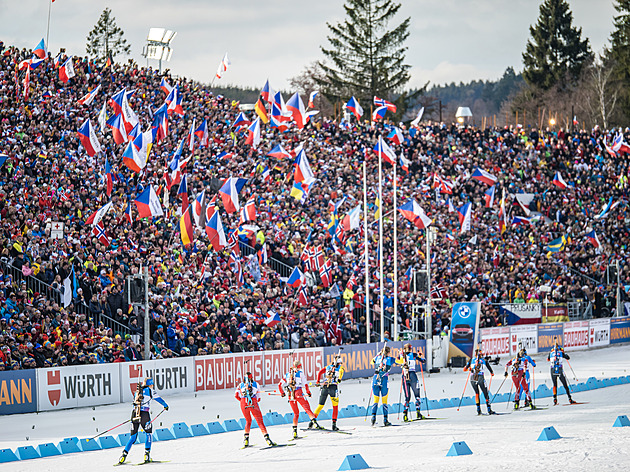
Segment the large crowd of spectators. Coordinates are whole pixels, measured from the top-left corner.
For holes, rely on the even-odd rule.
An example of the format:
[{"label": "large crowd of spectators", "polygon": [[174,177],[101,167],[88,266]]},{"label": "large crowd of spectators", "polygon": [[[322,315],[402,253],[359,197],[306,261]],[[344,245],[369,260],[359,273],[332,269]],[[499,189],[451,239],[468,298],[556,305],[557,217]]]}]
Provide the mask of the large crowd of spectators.
[{"label": "large crowd of spectators", "polygon": [[[144,309],[129,305],[126,277],[148,267],[151,356],[156,358],[366,342],[365,305],[369,304],[372,333],[380,331],[378,227],[374,222],[378,184],[378,161],[372,150],[379,135],[388,133],[383,124],[317,117],[302,130],[292,128],[284,133],[264,125],[261,144],[255,149],[231,125],[241,110],[229,97],[214,96],[209,87],[132,64],[104,66],[82,57],[74,57],[75,76],[67,84],[60,81],[52,56],[30,72],[28,85],[17,65],[32,53],[0,44],[0,154],[8,157],[0,168],[0,370],[142,359]],[[414,197],[432,220],[437,236],[432,248],[432,284],[443,289],[433,303],[434,333],[447,332],[452,302],[470,300],[483,302],[482,327],[500,324],[497,303],[566,302],[573,299],[592,303],[594,316],[615,315],[615,288],[602,282],[606,268],[619,259],[623,286],[629,284],[625,261],[630,240],[627,201],[628,158],[607,154],[604,145],[614,133],[597,129],[572,131],[514,127],[478,129],[474,126],[425,122],[412,130],[401,125],[404,143],[391,146],[410,161],[408,172],[397,168],[398,205]],[[256,220],[240,227],[238,213],[227,214],[217,197],[217,205],[225,230],[238,230],[243,283],[227,251],[214,251],[204,232],[196,230],[193,244],[183,248],[179,233],[182,201],[177,185],[168,189],[164,174],[180,141],[205,118],[208,125],[210,145],[183,149],[188,194],[191,201],[205,189],[210,199],[226,177],[237,176],[249,179],[239,196],[242,205],[253,197],[257,212]],[[180,90],[184,114],[169,114],[169,136],[153,146],[146,167],[138,174],[122,164],[123,145],[116,145],[109,129],[102,133],[97,120],[104,103],[124,86],[143,130],[150,129],[153,114],[167,96],[159,87],[163,77]],[[410,274],[425,265],[425,231],[398,215],[398,318],[402,331],[410,326],[413,305],[423,303],[428,294],[411,290]],[[337,242],[327,229],[335,206],[340,219],[363,201],[362,162],[367,161],[370,291],[366,301],[362,225]],[[383,177],[385,325],[389,337],[394,313],[392,166],[385,163]],[[299,303],[296,291],[281,280],[298,264],[305,246],[321,249],[332,264],[332,288],[324,286],[317,270],[307,271],[308,303]],[[293,159],[266,156],[277,143],[290,151],[302,145],[317,180],[304,204],[291,197]],[[165,216],[139,219],[133,201],[150,184],[157,188]],[[102,152],[90,158],[77,139],[77,130],[88,117],[96,128]],[[111,199],[114,208],[102,219],[110,244],[100,243],[85,220]],[[470,177],[477,166],[498,177],[494,206],[486,208],[484,194],[489,186]],[[472,228],[462,235],[456,209],[469,201],[473,208]],[[499,202],[506,192],[507,231],[499,231]],[[562,251],[548,254],[547,243],[564,235],[568,243]],[[113,166],[113,194],[106,196],[105,159]],[[80,98],[101,84],[100,92],[89,106],[77,104]],[[610,198],[621,203],[604,218],[595,219]],[[597,250],[584,234],[594,228],[602,245]],[[63,238],[51,238],[52,223],[64,223]],[[565,190],[551,183],[557,171],[570,184]],[[526,209],[513,197],[517,194],[534,194]],[[72,300],[63,304],[65,280],[71,279]],[[530,216],[531,222],[512,226],[513,216]],[[271,312],[279,314],[279,324],[265,323]],[[452,193],[445,193],[440,180],[453,184]],[[124,218],[130,201],[133,223]],[[259,265],[259,255],[266,250],[268,260]]]}]

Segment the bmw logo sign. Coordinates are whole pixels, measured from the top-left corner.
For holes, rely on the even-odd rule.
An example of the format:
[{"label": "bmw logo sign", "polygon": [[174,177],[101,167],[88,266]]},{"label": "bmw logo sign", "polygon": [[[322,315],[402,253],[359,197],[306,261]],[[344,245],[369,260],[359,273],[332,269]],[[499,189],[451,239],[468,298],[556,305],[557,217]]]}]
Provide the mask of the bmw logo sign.
[{"label": "bmw logo sign", "polygon": [[461,318],[464,319],[468,318],[471,314],[470,306],[464,305],[459,308],[458,313]]}]

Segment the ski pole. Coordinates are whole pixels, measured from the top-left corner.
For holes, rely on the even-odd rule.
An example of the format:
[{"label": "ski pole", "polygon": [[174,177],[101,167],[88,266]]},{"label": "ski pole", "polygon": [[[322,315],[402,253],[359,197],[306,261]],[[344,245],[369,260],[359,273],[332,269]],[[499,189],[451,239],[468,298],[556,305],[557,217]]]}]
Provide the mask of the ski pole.
[{"label": "ski pole", "polygon": [[535,395],[535,367],[532,367],[532,389],[534,405],[535,405],[536,398]]},{"label": "ski pole", "polygon": [[399,396],[398,409],[398,414],[397,418],[399,421],[400,417],[400,407],[402,394],[404,378],[404,372],[401,376],[401,383]]},{"label": "ski pole", "polygon": [[574,380],[577,382],[579,382],[579,379],[578,381],[576,374],[575,376],[575,372],[574,372],[572,367],[567,358],[567,363],[571,369],[572,372],[574,376]]},{"label": "ski pole", "polygon": [[124,422],[98,434],[97,435],[90,438],[86,439],[86,442],[90,442],[89,441],[101,436],[133,420],[130,418]]},{"label": "ski pole", "polygon": [[493,397],[491,402],[493,405],[495,397],[497,396],[501,389],[504,383],[507,378],[504,378],[504,379],[501,384],[499,388]]},{"label": "ski pole", "polygon": [[372,386],[371,387],[369,398],[368,405],[366,409],[366,414],[364,420],[365,422],[367,419],[367,415],[368,417],[369,410],[372,400],[373,395]]},{"label": "ski pole", "polygon": [[[470,371],[469,369],[465,385],[464,390],[460,398],[459,404],[457,410],[458,411],[459,411],[463,400],[463,397],[465,393],[470,375]],[[428,406],[428,397],[427,399],[427,408]]]},{"label": "ski pole", "polygon": [[147,423],[147,426],[151,425],[160,415],[166,411],[166,408],[163,408],[162,411],[155,416],[152,420]]},{"label": "ski pole", "polygon": [[422,362],[420,363],[422,382],[425,395],[427,410],[427,416],[430,416],[429,404],[428,403],[428,398],[426,390],[426,384],[424,378],[423,371]]},{"label": "ski pole", "polygon": [[509,396],[508,394],[508,399],[506,403],[506,410],[508,409],[510,401],[511,401],[511,392],[513,387],[513,383],[512,382],[510,389]]}]

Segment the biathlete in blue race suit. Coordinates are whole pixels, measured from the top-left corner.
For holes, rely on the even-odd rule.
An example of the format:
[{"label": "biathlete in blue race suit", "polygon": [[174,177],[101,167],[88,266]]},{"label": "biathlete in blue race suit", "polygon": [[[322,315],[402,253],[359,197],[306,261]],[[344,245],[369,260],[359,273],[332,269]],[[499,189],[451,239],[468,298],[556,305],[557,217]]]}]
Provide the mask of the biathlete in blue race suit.
[{"label": "biathlete in blue race suit", "polygon": [[384,426],[388,426],[392,424],[388,421],[388,407],[387,403],[388,393],[388,375],[391,368],[395,364],[395,359],[389,355],[390,351],[389,347],[385,346],[377,356],[372,360],[372,364],[376,367],[372,382],[372,391],[374,404],[372,408],[372,419],[371,423],[373,427],[376,422],[376,415],[378,410],[379,398],[382,403],[384,422]]},{"label": "biathlete in blue race suit", "polygon": [[483,357],[481,349],[476,349],[475,356],[470,359],[468,363],[464,368],[464,371],[471,370],[471,385],[475,393],[475,398],[477,409],[477,414],[481,416],[480,395],[480,389],[484,395],[487,407],[488,414],[491,415],[496,413],[491,409],[490,402],[489,393],[486,385],[484,376],[485,372],[485,368],[487,368],[492,376],[494,375],[493,370]]},{"label": "biathlete in blue race suit", "polygon": [[403,420],[408,423],[409,417],[408,413],[412,390],[414,395],[417,415],[417,419],[423,418],[420,411],[421,407],[421,402],[420,383],[417,374],[418,371],[422,369],[422,363],[426,362],[423,357],[413,352],[411,344],[407,343],[396,360],[396,364],[402,365],[402,385],[405,397]]}]

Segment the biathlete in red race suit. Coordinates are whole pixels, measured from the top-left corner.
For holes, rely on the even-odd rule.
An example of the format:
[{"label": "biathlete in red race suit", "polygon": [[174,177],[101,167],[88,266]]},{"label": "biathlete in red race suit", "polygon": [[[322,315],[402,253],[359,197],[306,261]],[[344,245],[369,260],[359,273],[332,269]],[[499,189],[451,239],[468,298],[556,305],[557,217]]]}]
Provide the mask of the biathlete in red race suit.
[{"label": "biathlete in red race suit", "polygon": [[301,370],[302,365],[300,360],[295,360],[291,369],[282,379],[278,384],[278,388],[282,397],[288,396],[290,405],[294,414],[293,421],[293,437],[298,438],[297,429],[299,414],[298,403],[300,404],[309,417],[313,425],[318,429],[322,429],[317,422],[314,413],[312,412],[308,401],[304,398],[303,391],[310,397],[311,395],[310,389],[303,373]]},{"label": "biathlete in red race suit", "polygon": [[276,444],[270,439],[263,421],[262,413],[258,404],[261,397],[259,388],[257,383],[253,380],[251,372],[247,372],[244,380],[237,387],[235,391],[235,397],[240,403],[241,410],[246,421],[244,437],[244,447],[249,447],[249,436],[253,417],[256,421],[267,443],[271,446]]},{"label": "biathlete in red race suit", "polygon": [[534,410],[534,407],[531,401],[531,397],[525,374],[528,366],[528,362],[522,358],[521,351],[519,351],[516,357],[510,360],[506,365],[504,376],[508,377],[508,369],[511,367],[512,380],[514,384],[515,390],[514,409],[519,410],[520,393],[522,389],[526,396],[525,407],[530,407]]}]

